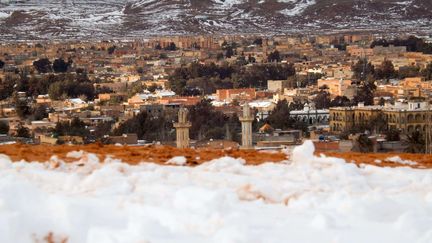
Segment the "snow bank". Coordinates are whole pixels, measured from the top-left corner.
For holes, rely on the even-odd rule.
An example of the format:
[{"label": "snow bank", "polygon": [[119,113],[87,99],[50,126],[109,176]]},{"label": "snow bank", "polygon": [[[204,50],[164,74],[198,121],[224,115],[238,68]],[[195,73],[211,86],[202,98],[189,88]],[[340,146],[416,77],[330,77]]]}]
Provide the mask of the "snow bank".
[{"label": "snow bank", "polygon": [[179,165],[181,166],[186,164],[187,163],[187,159],[183,156],[176,156],[172,158],[165,163],[168,164],[175,165]]},{"label": "snow bank", "polygon": [[313,242],[348,242],[353,243],[384,242],[432,242],[432,171],[407,168],[382,168],[366,165],[359,168],[340,159],[313,156],[313,144],[308,142],[293,151],[293,160],[279,164],[268,163],[257,166],[245,166],[244,160],[226,157],[214,160],[196,167],[172,166],[161,166],[149,163],[133,166],[108,158],[101,164],[94,155],[79,152],[69,154],[78,161],[70,165],[54,159],[44,164],[19,162],[13,164],[7,156],[0,156],[0,242],[45,242],[47,238],[60,242],[66,238],[68,243],[153,242],[212,242],[216,243]]},{"label": "snow bank", "polygon": [[398,156],[394,156],[386,159],[384,160],[388,161],[401,164],[406,165],[417,165],[417,163],[413,161],[409,160],[404,160],[402,159]]}]

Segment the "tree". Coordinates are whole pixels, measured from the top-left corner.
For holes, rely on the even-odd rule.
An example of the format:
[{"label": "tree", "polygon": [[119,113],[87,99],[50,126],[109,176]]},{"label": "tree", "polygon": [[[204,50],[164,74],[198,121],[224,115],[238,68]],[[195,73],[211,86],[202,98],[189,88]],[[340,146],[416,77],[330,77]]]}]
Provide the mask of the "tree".
[{"label": "tree", "polygon": [[396,129],[390,129],[385,132],[385,137],[387,141],[400,141],[400,131]]},{"label": "tree", "polygon": [[314,102],[317,109],[328,109],[330,106],[331,101],[329,92],[325,91],[321,91],[314,97],[313,102]]},{"label": "tree", "polygon": [[351,101],[345,96],[336,96],[330,103],[330,107],[346,107],[351,105]]},{"label": "tree", "polygon": [[50,98],[57,100],[61,99],[64,96],[71,98],[76,98],[82,95],[86,96],[87,100],[93,100],[95,93],[94,85],[91,83],[85,80],[80,81],[78,77],[76,77],[76,80],[68,80],[56,82],[51,84],[48,90]]},{"label": "tree", "polygon": [[174,42],[170,42],[169,45],[164,48],[165,50],[169,51],[173,51],[177,50],[177,48]]},{"label": "tree", "polygon": [[43,120],[44,118],[48,118],[48,110],[47,112],[48,107],[45,105],[38,105],[37,107],[32,110],[32,115],[34,120]]},{"label": "tree", "polygon": [[59,73],[63,73],[67,72],[68,68],[70,64],[66,62],[61,58],[54,60],[52,68],[53,68],[54,72]]},{"label": "tree", "polygon": [[52,71],[51,63],[48,58],[43,58],[33,62],[33,65],[38,72],[41,73],[47,73]]},{"label": "tree", "polygon": [[158,90],[159,86],[158,85],[154,83],[155,84],[153,84],[148,87],[147,88],[148,91],[152,92],[152,93],[156,91],[157,88]]},{"label": "tree", "polygon": [[29,138],[31,137],[29,129],[21,125],[19,125],[15,136],[21,138]]},{"label": "tree", "polygon": [[356,145],[358,146],[354,146],[353,149],[359,151],[357,152],[368,153],[373,152],[373,143],[371,139],[365,134],[360,134],[356,140]]},{"label": "tree", "polygon": [[24,119],[28,117],[31,113],[30,111],[30,107],[28,106],[27,101],[19,99],[15,99],[15,107],[17,115],[22,119]]},{"label": "tree", "polygon": [[374,133],[379,133],[387,130],[387,121],[385,116],[383,113],[379,113],[378,115],[369,120],[368,124],[368,128],[376,132]]},{"label": "tree", "polygon": [[7,75],[4,79],[0,79],[0,100],[3,100],[10,97],[13,93],[15,84],[19,82],[19,81],[16,77],[9,75]]},{"label": "tree", "polygon": [[394,68],[393,63],[389,60],[384,60],[377,70],[375,70],[375,77],[378,79],[384,79],[388,80],[392,78],[395,78],[397,73],[396,72]]},{"label": "tree", "polygon": [[425,78],[427,80],[432,80],[432,62],[431,62],[425,67],[426,68],[422,70],[422,74]]},{"label": "tree", "polygon": [[113,123],[113,122],[109,121],[111,122],[102,122],[97,124],[95,130],[93,134],[96,139],[99,140],[103,140],[104,136],[109,135],[110,135],[112,129]]},{"label": "tree", "polygon": [[420,76],[420,68],[416,66],[403,66],[405,67],[400,67],[397,73],[399,79],[403,79],[409,77],[416,77]]},{"label": "tree", "polygon": [[0,60],[0,69],[2,69],[4,67],[5,63],[4,61]]},{"label": "tree", "polygon": [[425,151],[425,141],[420,131],[415,131],[412,133],[407,135],[407,137],[404,141],[404,143],[407,147],[406,146],[405,152],[412,153],[424,153]]},{"label": "tree", "polygon": [[109,47],[107,50],[108,54],[111,55],[115,52],[116,48],[115,44],[114,46]]},{"label": "tree", "polygon": [[128,97],[131,97],[135,95],[144,91],[147,87],[140,82],[141,81],[137,81],[133,83],[132,83],[130,87],[128,87]]},{"label": "tree", "polygon": [[227,46],[225,54],[226,58],[230,58],[234,55],[234,51],[232,47],[231,46]]},{"label": "tree", "polygon": [[115,130],[114,128],[113,134],[120,135],[130,133],[136,133],[139,139],[144,139],[150,141],[158,141],[165,140],[167,131],[172,130],[172,124],[167,121],[164,115],[154,116],[144,111],[143,111],[138,114],[132,118],[127,120],[119,125]]},{"label": "tree", "polygon": [[90,132],[87,127],[85,123],[78,118],[76,117],[71,120],[72,121],[58,122],[56,125],[55,130],[54,128],[54,133],[59,136],[82,136],[80,137],[86,138],[89,136]]},{"label": "tree", "polygon": [[7,123],[2,121],[1,123],[0,121],[0,134],[8,134],[9,130],[10,129],[8,124]]},{"label": "tree", "polygon": [[371,76],[369,76],[366,80],[362,81],[358,87],[358,90],[356,95],[354,98],[354,104],[357,104],[361,102],[365,105],[373,105],[374,93],[376,89],[376,85],[375,85]]},{"label": "tree", "polygon": [[354,74],[353,75],[354,78],[358,80],[365,80],[367,76],[372,75],[373,75],[375,71],[374,66],[365,58],[361,58],[363,59],[359,59],[357,63],[351,67],[352,70]]},{"label": "tree", "polygon": [[253,43],[253,44],[257,45],[262,46],[263,42],[262,38],[258,37],[260,38],[256,38]]},{"label": "tree", "polygon": [[208,139],[221,139],[226,135],[225,129],[225,125],[229,118],[221,112],[215,110],[210,101],[211,100],[204,99],[196,105],[190,108],[190,120],[192,124],[191,130],[191,137],[199,140]]},{"label": "tree", "polygon": [[279,51],[275,50],[275,51],[270,53],[268,57],[268,62],[280,62],[281,60],[280,54]]},{"label": "tree", "polygon": [[292,124],[290,120],[290,111],[287,100],[279,100],[274,109],[270,114],[266,120],[273,128],[285,129],[290,128]]}]

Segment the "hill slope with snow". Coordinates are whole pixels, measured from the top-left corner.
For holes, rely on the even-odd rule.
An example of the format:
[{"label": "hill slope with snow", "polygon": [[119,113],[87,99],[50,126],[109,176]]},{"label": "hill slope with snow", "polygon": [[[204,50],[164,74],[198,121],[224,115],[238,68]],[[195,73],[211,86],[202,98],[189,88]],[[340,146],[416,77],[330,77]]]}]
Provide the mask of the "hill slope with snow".
[{"label": "hill slope with snow", "polygon": [[432,21],[432,1],[426,0],[272,0],[126,0],[89,1],[81,0],[60,1],[48,0],[7,1],[2,0],[0,4],[0,31],[2,39],[79,38],[117,38],[167,34],[228,33],[267,33],[271,34],[282,33],[310,32],[325,29],[337,30],[358,29],[369,29],[393,31],[419,29],[430,30],[429,26]]}]

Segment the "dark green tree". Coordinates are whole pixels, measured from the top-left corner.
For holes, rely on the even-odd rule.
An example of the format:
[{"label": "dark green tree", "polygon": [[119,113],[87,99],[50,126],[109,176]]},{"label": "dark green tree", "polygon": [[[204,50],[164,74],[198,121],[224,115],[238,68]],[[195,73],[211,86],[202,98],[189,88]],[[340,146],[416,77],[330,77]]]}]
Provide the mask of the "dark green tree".
[{"label": "dark green tree", "polygon": [[56,125],[56,126],[53,132],[59,136],[80,136],[84,138],[86,138],[89,136],[90,132],[85,123],[78,118],[74,117],[71,121],[59,122]]},{"label": "dark green tree", "polygon": [[346,107],[351,105],[351,101],[345,96],[336,96],[330,103],[330,107]]},{"label": "dark green tree", "polygon": [[373,143],[371,139],[365,134],[362,134],[357,138],[356,143],[357,146],[354,146],[354,150],[356,150],[355,147],[357,147],[358,152],[367,153],[373,152]]},{"label": "dark green tree", "polygon": [[169,45],[164,48],[165,50],[169,51],[173,51],[177,50],[177,48],[174,42],[170,42]]},{"label": "dark green tree", "polygon": [[267,60],[268,58],[268,62],[280,62],[281,60],[280,54],[279,51],[276,50],[274,51],[269,54]]},{"label": "dark green tree", "polygon": [[114,46],[109,47],[107,50],[108,54],[111,55],[115,52],[116,48],[115,44]]},{"label": "dark green tree", "polygon": [[422,73],[422,74],[425,78],[427,80],[432,80],[432,61],[431,63],[427,63],[429,64],[423,69],[421,73]]},{"label": "dark green tree", "polygon": [[380,66],[375,70],[375,77],[378,79],[383,79],[388,80],[397,76],[397,73],[394,68],[393,63],[389,60],[384,60]]},{"label": "dark green tree", "polygon": [[221,112],[215,110],[210,101],[210,100],[205,99],[194,106],[190,107],[190,120],[192,124],[191,133],[191,138],[200,140],[209,139],[223,139],[226,133],[225,130],[225,125],[229,118]]},{"label": "dark green tree", "polygon": [[27,101],[19,99],[15,99],[15,107],[17,115],[22,119],[25,119],[31,114],[31,110],[29,106],[28,105]]},{"label": "dark green tree", "polygon": [[413,133],[409,134],[406,135],[406,139],[404,140],[403,144],[407,146],[405,150],[405,152],[412,153],[424,153],[425,151],[425,141],[423,136],[421,132],[419,131],[414,131]]},{"label": "dark green tree", "polygon": [[48,118],[48,107],[45,105],[39,105],[32,109],[32,114],[33,120],[43,120],[44,118]]},{"label": "dark green tree", "polygon": [[69,65],[70,64],[66,62],[61,58],[54,60],[52,68],[53,68],[54,72],[59,73],[63,73],[67,72]]},{"label": "dark green tree", "polygon": [[354,104],[357,104],[363,101],[364,105],[373,105],[374,93],[376,89],[376,86],[374,82],[372,77],[369,76],[365,81],[362,81],[358,87],[358,90],[356,95],[354,98]]},{"label": "dark green tree", "polygon": [[4,79],[0,79],[0,100],[3,100],[12,96],[14,89],[15,84],[19,82],[17,78],[13,76],[9,75],[7,75]]},{"label": "dark green tree", "polygon": [[114,123],[115,122],[110,122],[106,121],[108,122],[102,122],[97,124],[96,126],[93,134],[96,139],[96,140],[103,141],[104,136],[112,134],[111,133],[112,127]]},{"label": "dark green tree", "polygon": [[43,58],[33,62],[33,65],[38,72],[41,73],[47,73],[52,71],[52,68],[51,63],[48,58]]},{"label": "dark green tree", "polygon": [[10,129],[8,124],[5,122],[0,122],[0,134],[8,134],[9,130]]},{"label": "dark green tree", "polygon": [[29,138],[31,137],[29,129],[25,127],[20,125],[21,126],[18,126],[15,136],[21,138]]},{"label": "dark green tree", "polygon": [[263,39],[259,37],[260,38],[256,38],[253,43],[254,44],[260,46],[262,46],[263,42]]},{"label": "dark green tree", "polygon": [[144,111],[120,124],[113,132],[114,135],[120,135],[130,133],[136,133],[139,139],[144,139],[148,141],[165,141],[167,137],[168,133],[172,128],[172,124],[168,122],[164,116],[154,116]]},{"label": "dark green tree", "polygon": [[230,58],[234,55],[234,51],[232,47],[230,46],[229,46],[226,48],[225,55],[226,58]]},{"label": "dark green tree", "polygon": [[358,80],[365,80],[367,76],[374,75],[375,71],[374,67],[367,59],[363,58],[360,58],[357,63],[351,67],[352,70],[354,74],[353,75],[354,78]]},{"label": "dark green tree", "polygon": [[274,109],[270,114],[266,120],[273,128],[284,129],[290,128],[292,125],[292,123],[290,119],[290,111],[287,100],[279,100]]},{"label": "dark green tree", "polygon": [[379,113],[379,114],[368,121],[368,127],[367,125],[368,130],[369,130],[373,131],[378,134],[387,130],[387,121],[385,116],[383,113]]},{"label": "dark green tree", "polygon": [[400,141],[400,131],[396,129],[388,129],[385,133],[385,137],[387,141]]},{"label": "dark green tree", "polygon": [[322,90],[314,97],[313,102],[314,102],[317,109],[328,109],[330,106],[331,100],[329,92]]}]

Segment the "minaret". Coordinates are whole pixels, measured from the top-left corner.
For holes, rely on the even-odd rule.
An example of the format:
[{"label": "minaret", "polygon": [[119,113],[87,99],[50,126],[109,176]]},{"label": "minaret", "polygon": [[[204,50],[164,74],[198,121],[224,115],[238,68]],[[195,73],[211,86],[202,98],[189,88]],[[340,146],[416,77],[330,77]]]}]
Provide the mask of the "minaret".
[{"label": "minaret", "polygon": [[252,123],[254,119],[254,118],[251,114],[250,108],[248,103],[246,103],[243,108],[243,116],[239,118],[242,124],[242,144],[241,149],[253,149],[252,138]]},{"label": "minaret", "polygon": [[187,121],[188,110],[185,108],[180,108],[179,112],[178,113],[178,123],[174,123],[174,127],[176,128],[176,138],[177,148],[188,148],[189,146],[189,130],[191,126],[191,123]]}]

